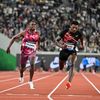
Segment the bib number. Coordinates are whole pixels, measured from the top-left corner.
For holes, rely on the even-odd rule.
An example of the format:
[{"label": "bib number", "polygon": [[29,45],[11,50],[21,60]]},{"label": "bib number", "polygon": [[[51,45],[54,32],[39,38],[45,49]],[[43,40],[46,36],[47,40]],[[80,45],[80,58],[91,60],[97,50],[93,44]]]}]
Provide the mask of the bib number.
[{"label": "bib number", "polygon": [[26,42],[25,46],[28,48],[36,50],[36,44],[30,42]]},{"label": "bib number", "polygon": [[70,50],[74,50],[74,48],[75,46],[71,44],[66,43],[67,49]]}]

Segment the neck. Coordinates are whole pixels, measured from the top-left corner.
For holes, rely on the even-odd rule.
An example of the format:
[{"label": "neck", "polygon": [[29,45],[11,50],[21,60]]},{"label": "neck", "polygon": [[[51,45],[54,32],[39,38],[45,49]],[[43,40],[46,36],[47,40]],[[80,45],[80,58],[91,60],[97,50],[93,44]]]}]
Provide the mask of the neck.
[{"label": "neck", "polygon": [[29,30],[31,34],[32,33],[35,32],[35,28],[34,30],[31,29]]}]

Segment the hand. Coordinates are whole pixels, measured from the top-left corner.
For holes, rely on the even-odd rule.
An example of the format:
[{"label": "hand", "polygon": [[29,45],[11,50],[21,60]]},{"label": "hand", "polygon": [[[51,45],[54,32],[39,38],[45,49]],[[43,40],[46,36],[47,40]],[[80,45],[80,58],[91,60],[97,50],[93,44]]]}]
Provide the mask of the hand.
[{"label": "hand", "polygon": [[85,49],[84,48],[83,45],[80,45],[79,48],[81,50]]},{"label": "hand", "polygon": [[65,44],[63,44],[62,47],[64,49],[68,46]]},{"label": "hand", "polygon": [[38,48],[36,44],[34,44],[34,50],[35,52]]},{"label": "hand", "polygon": [[7,48],[6,52],[9,53],[10,53],[10,48]]}]

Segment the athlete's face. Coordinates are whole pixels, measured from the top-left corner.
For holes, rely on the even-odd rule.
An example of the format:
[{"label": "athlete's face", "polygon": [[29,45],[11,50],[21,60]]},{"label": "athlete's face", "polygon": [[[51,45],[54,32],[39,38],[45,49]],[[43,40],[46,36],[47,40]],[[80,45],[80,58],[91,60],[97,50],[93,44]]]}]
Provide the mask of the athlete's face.
[{"label": "athlete's face", "polygon": [[36,28],[36,23],[34,22],[30,22],[30,28],[33,32]]},{"label": "athlete's face", "polygon": [[72,24],[70,27],[70,32],[74,33],[78,31],[79,27],[78,25]]}]

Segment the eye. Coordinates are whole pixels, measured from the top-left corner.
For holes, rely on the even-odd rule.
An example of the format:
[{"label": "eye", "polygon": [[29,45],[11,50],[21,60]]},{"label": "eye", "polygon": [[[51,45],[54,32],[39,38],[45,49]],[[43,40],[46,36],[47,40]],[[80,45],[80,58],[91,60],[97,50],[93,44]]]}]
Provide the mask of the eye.
[{"label": "eye", "polygon": [[35,25],[37,24],[32,24],[32,26]]}]

